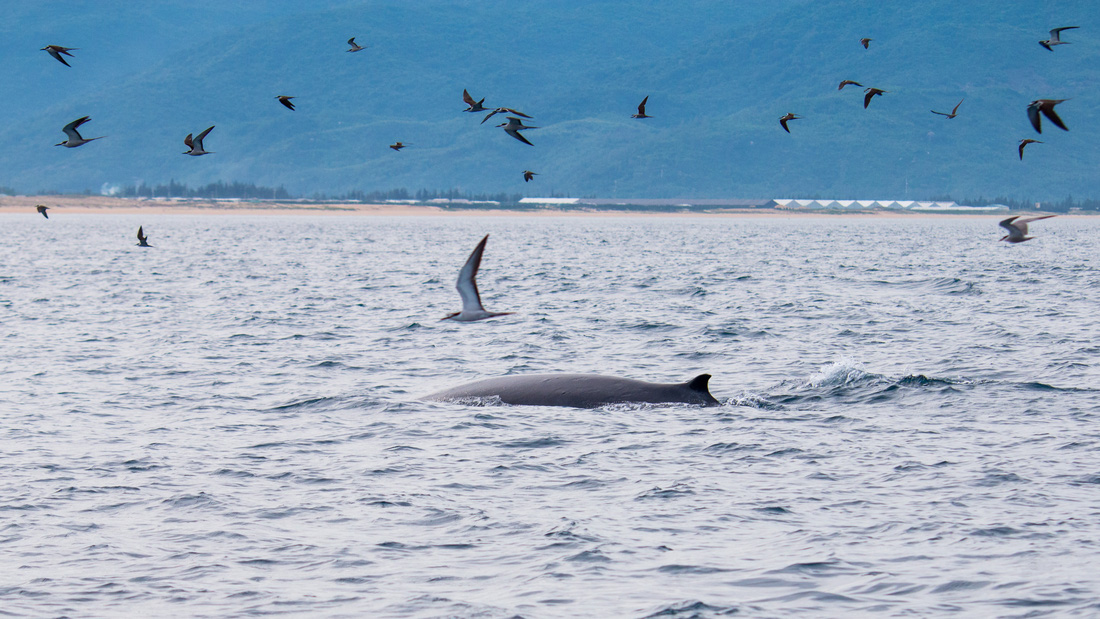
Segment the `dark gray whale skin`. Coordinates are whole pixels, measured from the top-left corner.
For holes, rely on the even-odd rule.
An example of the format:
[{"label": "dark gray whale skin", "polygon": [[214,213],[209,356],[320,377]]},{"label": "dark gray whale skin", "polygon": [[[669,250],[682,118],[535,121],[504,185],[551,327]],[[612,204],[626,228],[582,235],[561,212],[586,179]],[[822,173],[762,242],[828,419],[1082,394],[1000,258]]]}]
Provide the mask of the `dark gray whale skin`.
[{"label": "dark gray whale skin", "polygon": [[685,383],[653,383],[631,379],[590,374],[535,374],[506,376],[481,380],[431,394],[421,399],[439,401],[457,401],[472,399],[498,397],[502,403],[514,405],[549,406],[561,406],[581,408],[594,408],[616,403],[649,403],[653,404],[678,403],[712,406],[721,404],[708,391],[709,374],[702,374]]}]

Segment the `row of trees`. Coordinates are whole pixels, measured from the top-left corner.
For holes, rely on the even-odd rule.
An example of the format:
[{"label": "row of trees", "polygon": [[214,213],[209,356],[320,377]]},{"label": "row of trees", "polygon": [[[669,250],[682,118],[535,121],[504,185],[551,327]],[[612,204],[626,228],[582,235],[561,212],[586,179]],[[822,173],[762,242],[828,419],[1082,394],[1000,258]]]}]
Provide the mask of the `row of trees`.
[{"label": "row of trees", "polygon": [[294,199],[287,190],[281,186],[277,188],[259,186],[252,183],[245,183],[237,182],[227,183],[220,181],[195,188],[171,180],[168,184],[149,185],[143,183],[122,188],[114,195],[125,197],[200,198],[212,199],[225,198],[254,199]]},{"label": "row of trees", "polygon": [[1051,201],[1045,202],[1026,199],[1015,199],[1002,196],[988,199],[981,196],[975,199],[955,200],[949,197],[939,198],[932,198],[937,201],[954,201],[961,205],[974,206],[1005,205],[1014,210],[1036,210],[1063,213],[1076,209],[1091,211],[1100,211],[1100,200],[1094,199],[1075,200],[1071,195],[1060,201]]}]

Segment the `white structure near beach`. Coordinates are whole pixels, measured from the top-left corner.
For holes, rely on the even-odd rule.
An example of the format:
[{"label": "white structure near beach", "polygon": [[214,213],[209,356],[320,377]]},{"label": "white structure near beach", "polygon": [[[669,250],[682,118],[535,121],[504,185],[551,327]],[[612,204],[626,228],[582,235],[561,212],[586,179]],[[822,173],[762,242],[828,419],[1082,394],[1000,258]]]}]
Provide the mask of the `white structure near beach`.
[{"label": "white structure near beach", "polygon": [[952,201],[868,200],[798,199],[767,199],[755,200],[733,199],[622,199],[590,198],[522,198],[519,204],[550,208],[573,207],[601,209],[614,208],[689,209],[732,209],[765,208],[785,210],[820,210],[843,211],[879,210],[940,211],[1008,211],[1008,206],[996,205],[976,207],[960,205]]}]

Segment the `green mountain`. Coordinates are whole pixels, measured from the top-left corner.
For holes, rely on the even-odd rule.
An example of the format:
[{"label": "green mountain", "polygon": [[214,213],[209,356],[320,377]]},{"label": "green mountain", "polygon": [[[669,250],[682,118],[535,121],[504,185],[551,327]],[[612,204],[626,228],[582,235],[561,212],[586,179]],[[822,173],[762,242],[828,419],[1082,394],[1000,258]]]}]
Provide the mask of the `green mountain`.
[{"label": "green mountain", "polygon": [[[933,0],[912,4],[864,1],[748,0],[688,0],[679,3],[545,0],[524,3],[368,0],[330,4],[177,2],[115,4],[87,2],[24,5],[0,31],[8,91],[0,105],[7,122],[0,132],[0,184],[26,192],[102,190],[133,184],[175,181],[195,186],[219,181],[281,186],[298,195],[398,188],[456,188],[464,191],[614,197],[759,197],[910,198],[996,196],[1050,198],[1100,196],[1097,178],[1100,28],[1091,5],[1079,0],[1048,4],[1015,0],[962,3]],[[526,146],[478,115],[462,113],[464,87],[488,106],[510,106],[533,116]],[[1030,129],[1025,106],[1036,98],[1067,98],[1057,109],[1071,131],[1045,124],[1042,136]],[[76,149],[56,148],[62,125],[85,114],[93,117],[81,133],[109,137]],[[184,157],[183,136],[216,125],[206,142],[210,157]],[[38,49],[48,43],[80,48],[67,69]],[[1063,34],[1069,43],[1049,52],[1036,43],[1054,26],[1081,26]],[[864,109],[862,88],[836,89],[843,78],[889,91]],[[630,119],[639,101],[648,94],[650,119]],[[1038,138],[1020,162],[1015,148],[1024,137]],[[777,120],[788,111],[802,116],[784,133]],[[957,119],[945,119],[930,110],[948,111],[963,98]],[[296,96],[294,113],[278,104],[276,95]],[[359,53],[345,53],[350,36],[369,48]],[[387,147],[396,140],[412,145],[398,153]],[[524,185],[523,169],[541,173]],[[868,50],[858,44],[863,36],[873,38]]]}]

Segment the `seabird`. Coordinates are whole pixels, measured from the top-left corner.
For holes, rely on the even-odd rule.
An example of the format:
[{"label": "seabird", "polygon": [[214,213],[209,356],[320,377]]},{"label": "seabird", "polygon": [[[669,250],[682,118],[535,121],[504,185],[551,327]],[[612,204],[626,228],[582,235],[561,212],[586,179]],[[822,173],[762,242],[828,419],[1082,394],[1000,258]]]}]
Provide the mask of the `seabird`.
[{"label": "seabird", "polygon": [[855,81],[851,80],[844,80],[839,83],[838,90],[842,90],[845,86],[852,85],[859,87],[863,87],[863,85]]},{"label": "seabird", "polygon": [[1063,122],[1054,111],[1054,107],[1060,103],[1066,101],[1066,99],[1061,100],[1041,99],[1030,102],[1027,109],[1029,119],[1034,129],[1041,134],[1041,122],[1040,113],[1057,126],[1062,129],[1068,131],[1068,129]]},{"label": "seabird", "polygon": [[347,42],[351,48],[345,51],[350,52],[357,52],[361,51],[367,47],[358,45],[355,41],[355,37],[351,37]]},{"label": "seabird", "polygon": [[538,173],[533,172],[529,170],[525,170],[523,173],[523,177],[526,183],[532,180],[534,175],[537,175]]},{"label": "seabird", "polygon": [[487,234],[474,249],[461,269],[457,279],[456,286],[462,300],[462,310],[445,316],[442,320],[451,319],[462,322],[471,322],[499,316],[511,314],[511,312],[489,312],[485,310],[481,302],[476,282],[476,277],[489,234]]},{"label": "seabird", "polygon": [[864,107],[866,110],[872,98],[877,95],[881,95],[890,91],[885,91],[880,89],[871,87],[866,89],[865,90]]},{"label": "seabird", "polygon": [[184,141],[185,145],[191,150],[183,152],[183,154],[194,156],[199,156],[213,153],[210,151],[205,151],[203,145],[203,140],[215,126],[211,126],[192,139],[192,134],[188,134]]},{"label": "seabird", "polygon": [[147,243],[147,237],[143,234],[143,230],[142,226],[139,226],[139,230],[137,231],[138,245],[140,247],[153,247]]},{"label": "seabird", "polygon": [[999,222],[999,226],[1008,230],[1009,234],[1001,238],[1000,241],[1006,241],[1010,243],[1018,243],[1030,240],[1035,237],[1028,237],[1028,223],[1048,218],[1054,217],[1055,215],[1040,216],[1021,219],[1017,216],[1011,217]]},{"label": "seabird", "polygon": [[488,115],[484,117],[480,124],[484,124],[489,118],[498,113],[507,113],[529,119],[533,117],[518,111],[511,108],[503,107],[499,107],[492,110]]},{"label": "seabird", "polygon": [[787,113],[779,119],[780,124],[786,132],[790,133],[787,123],[788,121],[802,118],[792,113]]},{"label": "seabird", "polygon": [[283,105],[294,112],[295,106],[290,100],[296,97],[291,96],[277,96],[276,99]]},{"label": "seabird", "polygon": [[1040,40],[1039,44],[1048,50],[1053,51],[1052,46],[1066,44],[1070,42],[1060,41],[1060,32],[1070,29],[1075,29],[1079,27],[1073,26],[1075,27],[1064,27],[1052,29],[1050,32],[1050,38],[1047,40]]},{"label": "seabird", "polygon": [[47,219],[48,219],[47,210],[49,207],[39,204],[40,205],[36,205],[37,212],[41,214]]},{"label": "seabird", "polygon": [[1025,146],[1031,143],[1043,143],[1040,141],[1028,138],[1020,140],[1018,149],[1019,151],[1019,157],[1022,162],[1023,154]]},{"label": "seabird", "polygon": [[404,143],[400,141],[398,141],[388,147],[396,151],[399,151],[409,145]]},{"label": "seabird", "polygon": [[934,110],[930,110],[935,114],[942,115],[948,118],[948,119],[952,119],[956,117],[958,108],[965,99],[963,99],[954,107],[951,113],[938,112]]},{"label": "seabird", "polygon": [[509,135],[522,142],[529,145],[534,145],[530,142],[518,132],[522,130],[538,128],[538,127],[524,125],[521,119],[515,117],[509,116],[507,124],[506,122],[496,126],[503,128]]},{"label": "seabird", "polygon": [[467,109],[463,110],[465,112],[478,112],[489,111],[483,106],[484,98],[479,101],[475,101],[465,88],[463,91],[463,100],[468,105]]},{"label": "seabird", "polygon": [[63,127],[62,131],[69,137],[66,141],[54,145],[57,146],[64,146],[68,148],[75,148],[94,140],[100,139],[107,136],[101,136],[94,138],[84,139],[77,130],[81,125],[89,121],[91,117],[85,116],[71,122]]},{"label": "seabird", "polygon": [[645,107],[648,100],[648,94],[638,106],[638,112],[630,117],[633,118],[640,118],[638,119],[647,118],[652,118],[646,114]]},{"label": "seabird", "polygon": [[868,38],[862,38],[861,37],[860,42],[865,49],[869,49],[869,43],[874,39]]},{"label": "seabird", "polygon": [[63,64],[68,67],[71,67],[62,56],[62,54],[72,57],[74,56],[68,52],[70,51],[80,49],[78,48],[69,48],[57,45],[48,45],[40,50],[42,51],[47,51],[50,55]]}]

